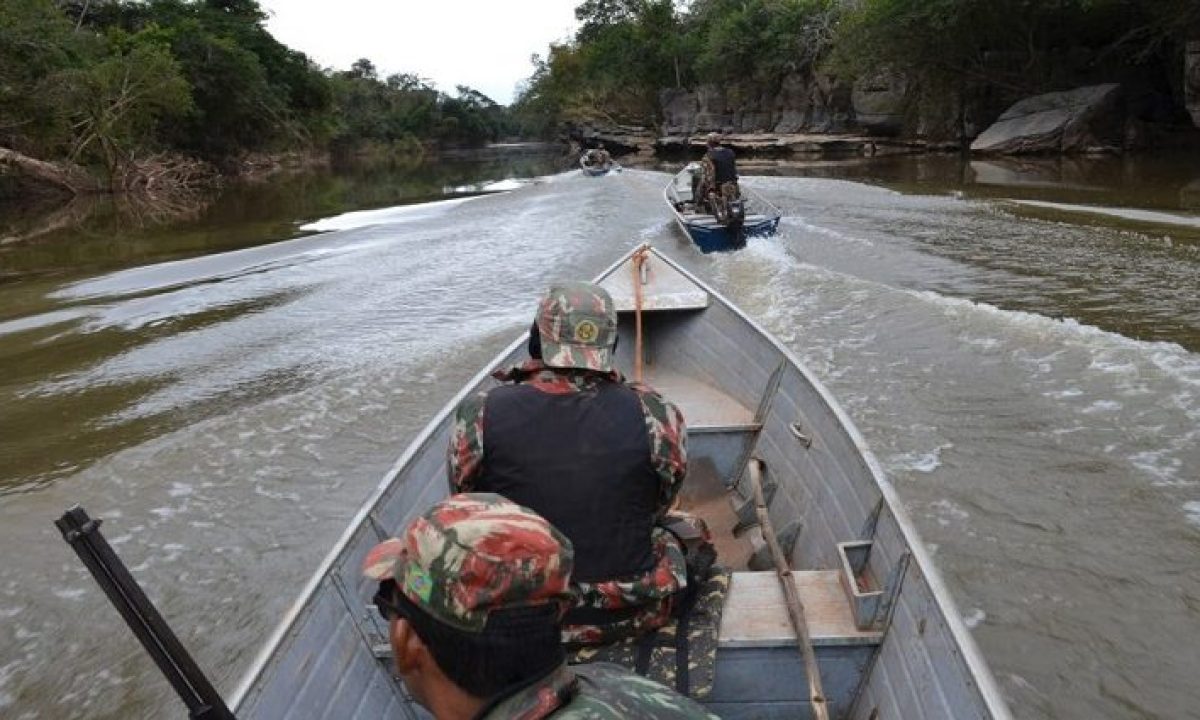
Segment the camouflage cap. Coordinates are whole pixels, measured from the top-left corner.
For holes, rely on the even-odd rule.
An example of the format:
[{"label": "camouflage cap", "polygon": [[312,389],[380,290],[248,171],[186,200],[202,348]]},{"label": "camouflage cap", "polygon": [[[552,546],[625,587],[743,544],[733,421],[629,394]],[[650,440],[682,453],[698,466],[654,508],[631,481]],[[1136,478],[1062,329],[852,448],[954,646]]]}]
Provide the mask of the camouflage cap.
[{"label": "camouflage cap", "polygon": [[617,338],[617,315],[614,302],[606,290],[592,283],[574,282],[552,286],[540,303],[536,321],[541,338],[543,361],[548,367],[588,369],[605,372],[612,370],[612,350]]},{"label": "camouflage cap", "polygon": [[569,540],[541,516],[494,493],[470,493],[454,495],[438,503],[412,522],[400,538],[392,538],[374,547],[364,559],[363,574],[377,580],[394,579],[400,592],[435,619],[454,628],[470,632],[483,631],[490,611],[559,602],[564,610],[572,600],[569,583],[573,562],[573,549]]}]

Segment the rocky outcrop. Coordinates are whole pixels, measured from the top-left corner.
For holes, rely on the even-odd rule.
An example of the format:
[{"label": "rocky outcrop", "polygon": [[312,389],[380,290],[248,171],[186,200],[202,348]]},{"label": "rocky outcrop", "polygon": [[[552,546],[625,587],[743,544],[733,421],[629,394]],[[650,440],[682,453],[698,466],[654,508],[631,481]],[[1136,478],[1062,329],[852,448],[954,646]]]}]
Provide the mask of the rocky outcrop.
[{"label": "rocky outcrop", "polygon": [[[859,134],[804,133],[797,134],[746,133],[722,135],[722,144],[731,148],[739,155],[763,157],[817,156],[832,157],[891,155],[926,152],[929,148],[923,141],[892,138],[880,138]],[[699,155],[706,148],[706,134],[691,135],[672,135],[658,138],[654,148],[658,153]]]},{"label": "rocky outcrop", "polygon": [[904,123],[904,110],[908,88],[905,78],[888,73],[879,73],[874,76],[860,79],[854,84],[851,96],[855,124],[872,134],[889,135],[897,135],[902,131]]},{"label": "rocky outcrop", "polygon": [[1185,58],[1184,78],[1185,101],[1186,107],[1195,125],[1200,128],[1200,40],[1193,40],[1188,43]]},{"label": "rocky outcrop", "polygon": [[1092,152],[1118,149],[1121,145],[1121,132],[1124,122],[1120,105],[1121,87],[1116,84],[1104,84],[1039,95],[1019,101],[1002,114],[994,124],[978,136],[971,145],[971,151],[980,153],[1013,154],[1063,152]]},{"label": "rocky outcrop", "polygon": [[[1060,72],[1043,80],[1048,85],[1084,77],[1110,82],[1021,99],[1012,86],[971,77],[943,86],[883,71],[850,84],[833,75],[809,69],[787,75],[776,85],[765,89],[755,84],[703,85],[689,89],[673,88],[660,92],[661,123],[653,129],[593,131],[593,136],[619,145],[619,150],[668,153],[697,153],[707,132],[721,132],[739,153],[761,156],[879,154],[958,150],[969,144],[975,153],[1004,155],[1093,153],[1168,147],[1198,147],[1200,138],[1182,107],[1184,102],[1196,125],[1200,127],[1200,40],[1187,45],[1184,90],[1164,91],[1144,69],[1098,70],[1067,52]],[[1018,57],[999,55],[988,59],[996,68],[1019,74]]]},{"label": "rocky outcrop", "polygon": [[623,125],[603,126],[605,127],[577,126],[570,129],[567,134],[569,139],[581,148],[598,148],[601,144],[614,155],[621,155],[640,152],[648,152],[652,150],[656,137],[654,131],[643,126]]},{"label": "rocky outcrop", "polygon": [[713,131],[732,133],[779,133],[846,132],[853,129],[853,109],[850,87],[832,76],[820,74],[799,73],[786,76],[776,91],[750,90],[743,88],[725,88],[715,85],[701,85],[693,90],[671,89],[660,92],[660,105],[663,115],[661,130],[664,137],[688,136]]}]

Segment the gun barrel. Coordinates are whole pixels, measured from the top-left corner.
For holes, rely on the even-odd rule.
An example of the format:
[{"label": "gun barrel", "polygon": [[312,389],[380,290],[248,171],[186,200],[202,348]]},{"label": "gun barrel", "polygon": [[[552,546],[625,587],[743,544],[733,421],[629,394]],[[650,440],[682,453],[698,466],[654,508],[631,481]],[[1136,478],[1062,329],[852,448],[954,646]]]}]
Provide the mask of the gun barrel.
[{"label": "gun barrel", "polygon": [[66,541],[72,547],[178,695],[188,707],[190,717],[197,720],[235,720],[234,715],[159,613],[99,530],[101,519],[91,519],[83,508],[77,505],[64,513],[55,523]]}]

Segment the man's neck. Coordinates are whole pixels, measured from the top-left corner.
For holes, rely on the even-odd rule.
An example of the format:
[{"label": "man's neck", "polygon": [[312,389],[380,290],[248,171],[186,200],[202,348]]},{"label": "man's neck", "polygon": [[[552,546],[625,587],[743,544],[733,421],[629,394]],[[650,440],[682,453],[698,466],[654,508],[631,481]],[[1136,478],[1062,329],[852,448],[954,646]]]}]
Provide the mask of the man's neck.
[{"label": "man's neck", "polygon": [[429,710],[437,720],[472,720],[484,706],[484,701],[470,695],[451,683],[431,700]]}]

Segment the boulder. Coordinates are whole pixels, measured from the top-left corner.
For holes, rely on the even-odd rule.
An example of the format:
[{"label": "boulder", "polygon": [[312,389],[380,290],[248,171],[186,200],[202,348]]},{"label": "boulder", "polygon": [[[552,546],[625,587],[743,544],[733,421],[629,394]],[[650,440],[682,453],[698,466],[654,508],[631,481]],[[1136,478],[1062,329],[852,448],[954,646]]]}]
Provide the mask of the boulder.
[{"label": "boulder", "polygon": [[977,137],[970,147],[973,152],[1003,154],[1063,152],[1087,152],[1112,149],[1120,146],[1120,134],[1123,123],[1120,104],[1121,87],[1116,83],[1077,88],[1069,91],[1049,93],[1024,99],[1011,106],[995,123]]},{"label": "boulder", "polygon": [[1200,128],[1200,40],[1188,41],[1185,59],[1185,104],[1194,124]]}]

